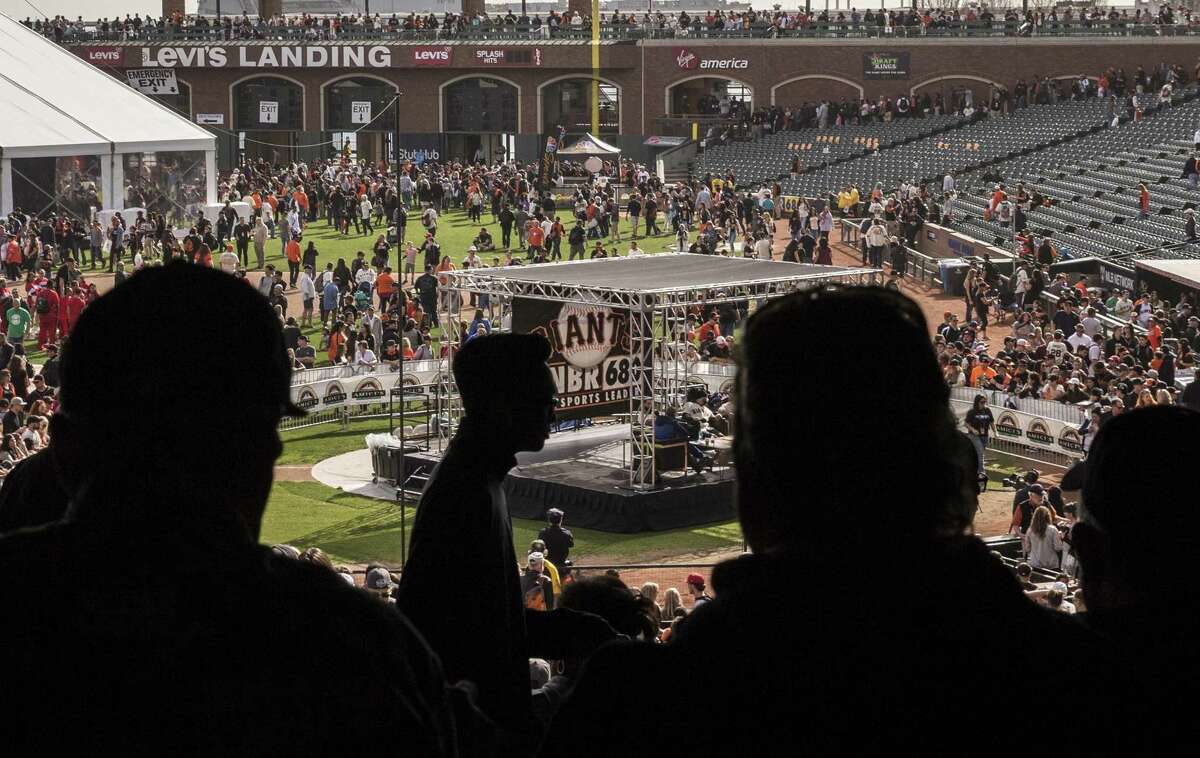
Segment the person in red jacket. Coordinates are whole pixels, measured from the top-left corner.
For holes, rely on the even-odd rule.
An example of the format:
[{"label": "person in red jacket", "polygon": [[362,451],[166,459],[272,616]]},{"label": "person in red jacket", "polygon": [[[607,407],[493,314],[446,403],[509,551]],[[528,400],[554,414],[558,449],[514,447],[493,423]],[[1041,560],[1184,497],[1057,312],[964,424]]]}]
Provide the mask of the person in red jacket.
[{"label": "person in red jacket", "polygon": [[33,294],[33,305],[39,320],[38,346],[40,350],[44,350],[47,344],[53,341],[59,324],[60,308],[60,299],[58,293],[51,287],[44,285],[37,288]]},{"label": "person in red jacket", "polygon": [[86,304],[84,299],[78,287],[72,287],[63,301],[60,310],[59,328],[62,336],[66,337],[77,322]]}]

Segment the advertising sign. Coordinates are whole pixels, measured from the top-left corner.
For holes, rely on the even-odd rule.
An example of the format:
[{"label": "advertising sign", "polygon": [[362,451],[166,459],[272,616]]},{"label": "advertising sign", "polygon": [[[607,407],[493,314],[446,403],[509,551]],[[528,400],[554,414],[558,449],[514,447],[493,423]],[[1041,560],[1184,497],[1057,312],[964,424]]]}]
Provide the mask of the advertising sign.
[{"label": "advertising sign", "polygon": [[125,48],[116,46],[94,46],[82,48],[81,54],[84,60],[97,66],[121,66],[125,64]]},{"label": "advertising sign", "polygon": [[419,67],[441,67],[451,65],[453,53],[453,46],[414,46],[411,51],[413,65]]},{"label": "advertising sign", "polygon": [[1136,292],[1134,270],[1101,261],[1098,264],[1100,284],[1106,288],[1119,288],[1132,292]]},{"label": "advertising sign", "polygon": [[126,71],[127,79],[130,85],[143,94],[150,95],[179,95],[179,89],[175,70],[149,69],[135,69]]},{"label": "advertising sign", "polygon": [[328,45],[254,46],[173,46],[141,48],[141,63],[142,67],[191,68],[389,68],[393,65],[392,50],[384,45]]},{"label": "advertising sign", "polygon": [[908,79],[910,70],[910,52],[868,52],[863,54],[863,79]]},{"label": "advertising sign", "polygon": [[476,65],[492,67],[517,66],[541,66],[543,62],[543,54],[541,48],[522,48],[518,49],[504,48],[482,48],[474,51],[473,61]]},{"label": "advertising sign", "polygon": [[585,418],[628,411],[635,358],[629,354],[628,311],[598,306],[518,298],[513,301],[513,332],[543,335],[551,343],[551,355],[548,363],[555,379],[559,404],[557,414],[561,420]]},{"label": "advertising sign", "polygon": [[259,123],[266,124],[278,124],[279,110],[279,103],[276,101],[260,101],[259,106]]},{"label": "advertising sign", "polygon": [[750,60],[743,58],[703,58],[690,48],[674,48],[673,54],[678,68],[687,71],[698,69],[710,70],[748,69]]}]

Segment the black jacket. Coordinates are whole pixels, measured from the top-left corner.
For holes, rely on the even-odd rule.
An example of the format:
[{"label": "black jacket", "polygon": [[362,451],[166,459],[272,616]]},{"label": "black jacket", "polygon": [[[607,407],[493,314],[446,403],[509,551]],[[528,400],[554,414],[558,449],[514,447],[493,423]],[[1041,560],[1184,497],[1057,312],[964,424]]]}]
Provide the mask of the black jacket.
[{"label": "black jacket", "polygon": [[512,735],[528,735],[531,725],[531,694],[528,659],[532,656],[561,660],[568,639],[555,627],[568,611],[542,612],[525,610],[509,514],[501,482],[516,460],[496,460],[497,444],[467,418],[425,487],[414,522],[409,555],[397,595],[399,607],[441,657],[448,682],[468,680],[476,684],[480,709]]},{"label": "black jacket", "polygon": [[1105,714],[1099,718],[1057,720],[1038,755],[1086,754],[1098,744],[1116,755],[1137,735],[1122,732],[1134,705],[1123,703],[1118,688],[1128,683],[1099,640],[1069,618],[1038,608],[1024,596],[1013,575],[975,539],[944,545],[909,545],[899,571],[887,571],[888,560],[869,566],[848,555],[834,565],[796,557],[745,556],[719,565],[712,576],[715,598],[682,622],[668,644],[625,643],[606,646],[589,662],[575,690],[553,721],[542,749],[542,756],[627,756],[639,753],[639,746],[670,744],[672,754],[690,756],[770,756],[817,755],[962,755],[979,752],[1029,755],[1040,742],[1031,734],[1028,708],[1035,702],[1073,703],[1077,713]]},{"label": "black jacket", "polygon": [[[297,755],[311,750],[324,755],[364,755],[402,737],[413,755],[456,755],[454,719],[439,663],[406,620],[387,604],[349,586],[331,570],[278,556],[251,541],[240,523],[213,513],[200,526],[181,516],[162,517],[153,505],[130,508],[109,498],[93,498],[75,506],[65,522],[0,538],[0,598],[7,622],[0,626],[0,669],[13,693],[4,712],[6,750],[11,754],[87,754]],[[71,728],[63,728],[63,714],[70,714]]]}]

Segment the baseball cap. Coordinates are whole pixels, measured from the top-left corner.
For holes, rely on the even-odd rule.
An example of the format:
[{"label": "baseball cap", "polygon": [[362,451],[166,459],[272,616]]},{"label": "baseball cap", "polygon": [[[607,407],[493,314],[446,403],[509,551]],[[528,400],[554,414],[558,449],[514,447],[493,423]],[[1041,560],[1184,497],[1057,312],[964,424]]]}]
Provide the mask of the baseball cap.
[{"label": "baseball cap", "polygon": [[367,574],[365,585],[368,589],[379,590],[387,590],[391,589],[395,586],[387,569],[382,567],[376,567],[370,569]]},{"label": "baseball cap", "polygon": [[706,583],[702,575],[696,573],[692,573],[687,576],[686,580],[687,584],[696,586],[704,589]]},{"label": "baseball cap", "polygon": [[544,563],[544,557],[543,553],[534,551],[528,555],[528,565],[532,567],[536,565]]}]

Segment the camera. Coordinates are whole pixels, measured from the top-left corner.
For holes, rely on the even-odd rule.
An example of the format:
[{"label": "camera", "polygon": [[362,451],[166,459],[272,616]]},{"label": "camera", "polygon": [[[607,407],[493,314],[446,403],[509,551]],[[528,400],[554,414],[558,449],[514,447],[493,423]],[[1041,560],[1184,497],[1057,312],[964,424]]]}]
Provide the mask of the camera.
[{"label": "camera", "polygon": [[1023,474],[1015,473],[1002,479],[1002,484],[1007,487],[1018,490],[1038,481],[1038,472],[1034,471],[1029,471]]}]

